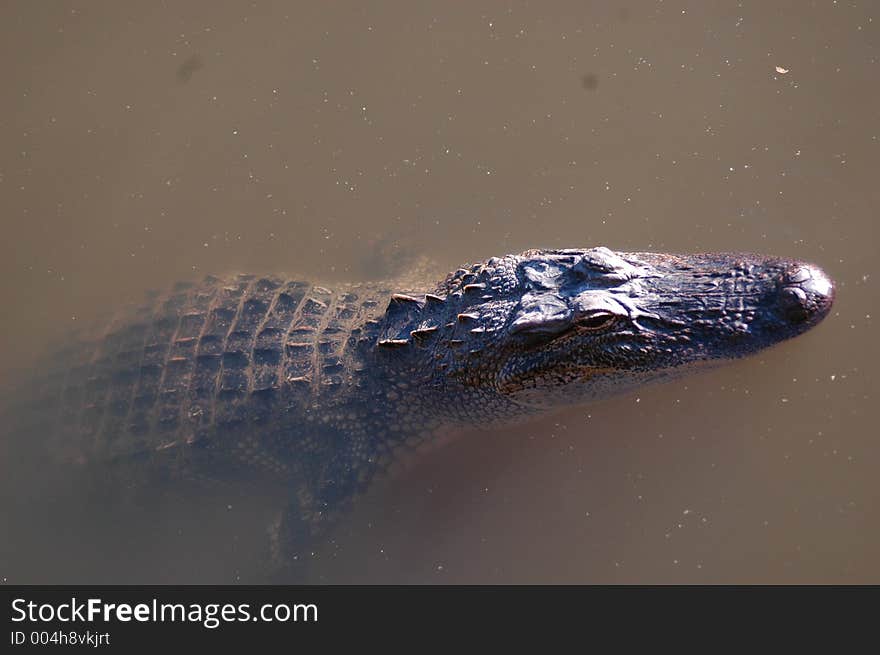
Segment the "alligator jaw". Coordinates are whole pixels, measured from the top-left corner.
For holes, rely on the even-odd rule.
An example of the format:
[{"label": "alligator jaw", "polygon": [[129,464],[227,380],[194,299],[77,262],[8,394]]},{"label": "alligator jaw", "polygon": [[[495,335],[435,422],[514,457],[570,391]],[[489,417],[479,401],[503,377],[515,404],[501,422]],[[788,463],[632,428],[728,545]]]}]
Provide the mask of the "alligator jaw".
[{"label": "alligator jaw", "polygon": [[700,365],[743,357],[804,332],[818,324],[829,313],[834,297],[834,284],[820,268],[804,262],[746,254],[707,254],[617,253],[602,247],[588,250],[529,251],[518,264],[524,280],[523,298],[509,324],[507,356],[497,375],[497,387],[503,395],[534,408],[581,402],[623,391],[650,380],[675,376]]},{"label": "alligator jaw", "polygon": [[834,297],[834,287],[829,277],[817,266],[799,261],[745,254],[665,255],[639,253],[626,256],[645,263],[655,276],[634,282],[642,287],[642,293],[635,292],[637,304],[659,315],[662,323],[682,323],[674,333],[697,338],[704,358],[734,358],[769,346],[802,333],[819,323],[829,313]]}]

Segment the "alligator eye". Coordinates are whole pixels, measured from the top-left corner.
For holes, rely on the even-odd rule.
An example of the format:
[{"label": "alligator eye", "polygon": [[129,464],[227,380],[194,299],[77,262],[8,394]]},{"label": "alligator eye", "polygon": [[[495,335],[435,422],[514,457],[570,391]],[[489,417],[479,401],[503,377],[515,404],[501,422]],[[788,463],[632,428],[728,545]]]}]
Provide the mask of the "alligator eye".
[{"label": "alligator eye", "polygon": [[587,331],[597,331],[605,329],[609,327],[615,323],[618,317],[614,314],[609,312],[597,312],[582,317],[576,321],[577,327]]}]

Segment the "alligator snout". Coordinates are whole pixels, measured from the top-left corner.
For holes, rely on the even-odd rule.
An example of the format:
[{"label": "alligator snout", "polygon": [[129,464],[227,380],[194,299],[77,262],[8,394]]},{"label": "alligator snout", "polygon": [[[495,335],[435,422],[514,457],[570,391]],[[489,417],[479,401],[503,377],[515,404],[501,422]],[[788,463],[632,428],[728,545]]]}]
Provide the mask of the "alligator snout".
[{"label": "alligator snout", "polygon": [[833,303],[834,295],[834,285],[830,278],[817,266],[799,262],[791,265],[782,275],[779,293],[780,308],[784,317],[794,325],[804,327],[817,323],[827,315]]}]

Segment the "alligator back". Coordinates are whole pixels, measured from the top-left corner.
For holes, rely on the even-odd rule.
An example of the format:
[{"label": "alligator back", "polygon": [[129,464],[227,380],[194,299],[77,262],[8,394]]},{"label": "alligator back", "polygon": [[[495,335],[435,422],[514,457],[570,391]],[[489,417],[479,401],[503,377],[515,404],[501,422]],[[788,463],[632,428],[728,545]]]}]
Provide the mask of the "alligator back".
[{"label": "alligator back", "polygon": [[[386,309],[390,292],[383,282],[346,285],[331,289],[294,279],[237,275],[224,278],[210,277],[151,296],[142,306],[125,308],[94,331],[72,336],[70,343],[33,368],[31,379],[5,394],[0,417],[0,479],[16,535],[0,548],[0,558],[15,562],[18,579],[77,580],[85,562],[94,559],[87,580],[131,579],[132,571],[122,554],[139,552],[155,570],[147,579],[162,579],[162,563],[148,554],[158,547],[174,550],[173,561],[199,563],[197,552],[187,559],[179,535],[198,531],[195,549],[235,548],[227,537],[262,516],[256,529],[243,531],[266,550],[256,558],[269,568],[259,574],[301,581],[302,572],[278,573],[286,564],[285,554],[311,547],[330,514],[328,506],[347,503],[366,469],[355,471],[339,458],[352,429],[340,429],[339,417],[363,413],[375,385],[362,359],[363,344],[375,342],[376,320]],[[25,562],[35,559],[36,548],[46,550],[32,570]],[[226,507],[242,508],[233,523]],[[206,530],[211,521],[218,526],[213,541]],[[184,570],[179,579],[213,580],[218,577],[193,578]],[[123,557],[118,566],[110,566],[105,559]]]},{"label": "alligator back", "polygon": [[[162,470],[191,474],[193,461],[208,458],[234,468],[289,477],[293,472],[291,451],[298,422],[312,404],[328,407],[335,396],[361,368],[354,353],[364,324],[383,309],[381,301],[389,292],[380,285],[349,285],[336,291],[297,280],[242,275],[225,279],[210,277],[195,285],[178,285],[166,294],[156,294],[146,305],[117,315],[97,337],[81,338],[53,356],[40,377],[19,394],[26,400],[13,411],[14,430],[31,440],[30,449],[64,465],[129,460],[161,462]],[[284,439],[284,444],[271,444],[272,439]]]}]

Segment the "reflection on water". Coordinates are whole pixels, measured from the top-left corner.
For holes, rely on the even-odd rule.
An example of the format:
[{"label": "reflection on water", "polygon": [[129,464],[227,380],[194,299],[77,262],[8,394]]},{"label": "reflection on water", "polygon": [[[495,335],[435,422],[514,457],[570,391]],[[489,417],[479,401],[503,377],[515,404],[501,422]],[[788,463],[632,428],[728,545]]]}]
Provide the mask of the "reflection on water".
[{"label": "reflection on water", "polygon": [[[608,245],[621,250],[756,251],[817,262],[839,282],[836,309],[816,330],[749,361],[504,431],[468,434],[372,491],[320,554],[312,579],[336,582],[878,582],[877,445],[871,404],[876,394],[875,291],[878,132],[876,26],[867,8],[833,5],[801,8],[797,23],[780,7],[677,7],[635,2],[622,11],[572,2],[545,7],[510,4],[448,7],[260,4],[223,7],[200,1],[163,9],[119,1],[111,6],[9,5],[0,10],[7,101],[0,112],[7,147],[0,152],[0,188],[4,233],[0,265],[4,330],[0,352],[0,385],[10,397],[45,351],[110,308],[205,273],[286,271],[332,281],[403,271],[427,255],[444,268],[529,247]],[[112,511],[96,502],[57,515],[28,513],[29,496],[64,497],[74,482],[38,490],[7,453],[2,501],[13,525],[29,524],[4,544],[0,575],[10,581],[86,579],[223,581],[255,574],[256,535],[271,517],[264,497],[206,493],[156,509],[140,531],[95,555],[89,541]],[[83,539],[76,557],[53,547]]]}]

